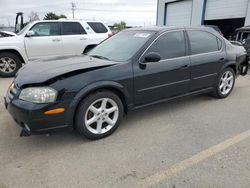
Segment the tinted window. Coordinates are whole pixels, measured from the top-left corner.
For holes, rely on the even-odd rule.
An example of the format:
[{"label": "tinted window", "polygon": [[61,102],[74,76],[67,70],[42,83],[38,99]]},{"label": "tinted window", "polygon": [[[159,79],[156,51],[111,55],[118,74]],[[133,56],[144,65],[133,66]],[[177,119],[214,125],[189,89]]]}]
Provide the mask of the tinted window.
[{"label": "tinted window", "polygon": [[97,33],[107,33],[108,31],[106,27],[101,23],[97,22],[87,22],[90,27]]},{"label": "tinted window", "polygon": [[85,30],[83,28],[80,24],[81,23],[75,22],[62,22],[62,35],[73,35],[86,34]]},{"label": "tinted window", "polygon": [[34,31],[36,37],[37,36],[53,36],[60,35],[60,25],[57,23],[56,23],[50,22],[52,23],[38,23],[33,26],[30,30]]},{"label": "tinted window", "polygon": [[146,54],[150,52],[154,52],[159,53],[162,59],[167,59],[181,57],[186,55],[184,35],[182,31],[177,31],[179,32],[172,32],[164,34],[161,36],[153,43],[149,49],[148,49]]},{"label": "tinted window", "polygon": [[199,54],[204,53],[212,52],[217,51],[220,49],[221,44],[217,44],[221,42],[222,41],[218,41],[217,37],[214,35],[207,32],[201,31],[188,31],[189,38],[191,47],[191,55]]},{"label": "tinted window", "polygon": [[219,51],[222,47],[222,41],[218,38],[217,37],[218,47]]}]

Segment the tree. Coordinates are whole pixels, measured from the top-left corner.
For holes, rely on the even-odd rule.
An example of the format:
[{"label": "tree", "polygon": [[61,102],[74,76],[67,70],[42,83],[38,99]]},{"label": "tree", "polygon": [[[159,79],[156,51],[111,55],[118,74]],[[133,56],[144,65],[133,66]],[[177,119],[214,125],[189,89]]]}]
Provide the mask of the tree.
[{"label": "tree", "polygon": [[39,16],[37,12],[33,12],[33,10],[28,17],[29,17],[29,22],[33,21],[40,20]]},{"label": "tree", "polygon": [[66,16],[62,14],[60,15],[58,15],[52,12],[49,12],[48,14],[47,12],[44,18],[44,20],[57,20],[61,18],[68,18]]},{"label": "tree", "polygon": [[126,29],[126,22],[122,21],[118,23],[116,23],[112,26],[115,26],[113,27],[119,30],[120,31]]}]

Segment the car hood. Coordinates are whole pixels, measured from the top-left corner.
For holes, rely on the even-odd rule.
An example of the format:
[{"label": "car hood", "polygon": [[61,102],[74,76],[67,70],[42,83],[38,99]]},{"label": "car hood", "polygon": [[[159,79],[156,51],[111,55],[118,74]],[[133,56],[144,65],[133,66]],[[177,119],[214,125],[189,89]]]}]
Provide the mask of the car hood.
[{"label": "car hood", "polygon": [[0,33],[6,34],[10,36],[17,36],[16,33],[8,31],[0,31]]},{"label": "car hood", "polygon": [[20,69],[17,74],[15,80],[16,86],[21,87],[25,85],[45,83],[45,82],[56,79],[57,78],[66,77],[70,74],[71,75],[75,73],[76,74],[87,72],[113,65],[117,64],[117,62],[115,62],[94,58],[87,56],[81,55],[83,56],[58,57],[51,59],[45,59],[31,62]]}]

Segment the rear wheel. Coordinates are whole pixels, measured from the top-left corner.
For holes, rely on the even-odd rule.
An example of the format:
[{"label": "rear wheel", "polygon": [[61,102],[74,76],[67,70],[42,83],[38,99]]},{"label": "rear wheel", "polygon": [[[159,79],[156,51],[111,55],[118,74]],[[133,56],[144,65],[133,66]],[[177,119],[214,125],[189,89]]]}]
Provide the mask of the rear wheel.
[{"label": "rear wheel", "polygon": [[97,92],[91,95],[84,99],[79,108],[76,115],[76,127],[79,133],[89,139],[99,139],[111,135],[118,127],[123,117],[124,112],[122,103],[119,97],[113,93],[108,91],[100,91],[102,92]]},{"label": "rear wheel", "polygon": [[5,77],[13,77],[21,67],[22,65],[20,58],[16,55],[12,53],[4,52],[5,53],[0,53],[0,76]]},{"label": "rear wheel", "polygon": [[235,73],[233,69],[231,68],[226,68],[221,72],[217,81],[216,89],[215,94],[216,97],[219,98],[225,98],[229,96],[233,89],[235,84]]}]

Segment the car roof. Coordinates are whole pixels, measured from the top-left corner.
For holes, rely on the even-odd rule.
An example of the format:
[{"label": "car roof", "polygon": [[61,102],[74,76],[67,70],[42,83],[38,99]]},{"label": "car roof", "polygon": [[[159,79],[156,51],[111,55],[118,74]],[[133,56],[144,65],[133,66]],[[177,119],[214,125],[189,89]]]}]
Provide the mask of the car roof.
[{"label": "car roof", "polygon": [[[158,26],[153,26],[151,27],[136,27],[128,29],[126,30],[133,31],[152,31],[157,32],[176,29],[182,29],[179,27],[174,27]],[[182,28],[183,30],[183,27]]]},{"label": "car roof", "polygon": [[65,19],[61,18],[63,19],[53,20],[39,20],[32,22],[35,23],[50,22],[85,22],[85,23],[89,22],[100,23],[105,23],[101,21],[92,21],[88,20],[74,19]]},{"label": "car roof", "polygon": [[169,27],[165,26],[153,26],[151,27],[138,27],[127,29],[127,31],[146,31],[161,32],[173,30],[184,30],[193,29],[209,31],[212,32],[210,31],[214,32],[214,29],[210,27],[204,26],[194,26],[186,27],[182,26],[184,27],[168,26]]}]

